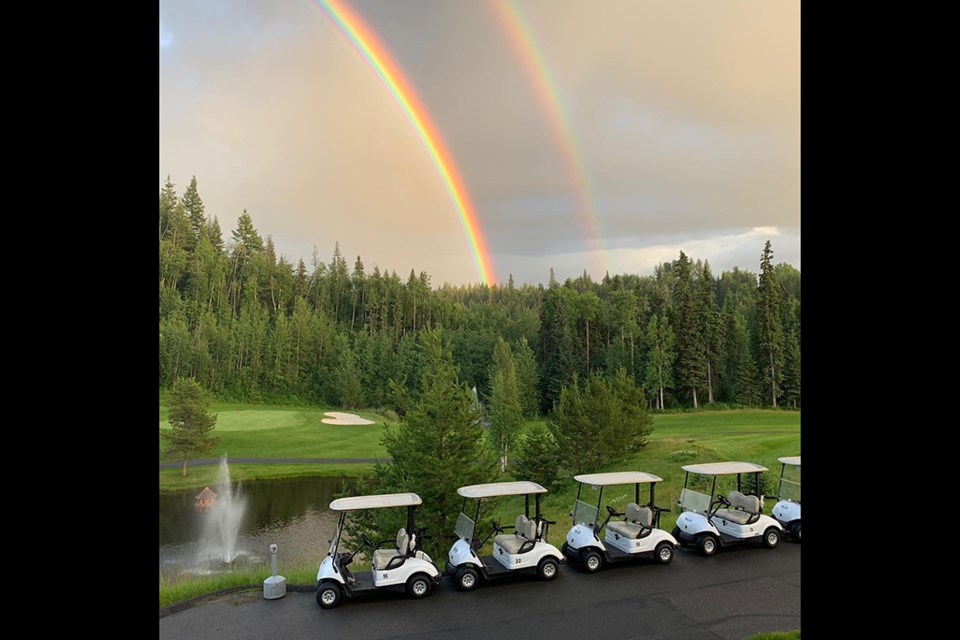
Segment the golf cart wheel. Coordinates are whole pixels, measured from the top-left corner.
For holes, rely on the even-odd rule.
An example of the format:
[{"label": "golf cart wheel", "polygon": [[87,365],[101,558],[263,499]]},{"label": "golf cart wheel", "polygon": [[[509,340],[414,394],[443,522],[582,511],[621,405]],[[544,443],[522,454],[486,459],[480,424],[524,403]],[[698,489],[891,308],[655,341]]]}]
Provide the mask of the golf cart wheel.
[{"label": "golf cart wheel", "polygon": [[318,588],[316,592],[316,601],[321,608],[330,609],[339,605],[343,597],[341,588],[336,582],[324,582]]},{"label": "golf cart wheel", "polygon": [[672,561],[674,554],[674,548],[672,544],[668,542],[660,542],[655,549],[655,557],[658,563],[666,565]]},{"label": "golf cart wheel", "polygon": [[584,570],[589,573],[594,573],[598,571],[602,568],[603,561],[601,555],[596,550],[588,549],[581,552],[579,558],[580,563]]},{"label": "golf cart wheel", "polygon": [[680,537],[681,530],[678,526],[674,526],[671,533],[681,546],[685,546],[686,544],[684,540]]},{"label": "golf cart wheel", "polygon": [[432,586],[430,578],[426,574],[418,573],[410,577],[406,584],[406,591],[408,596],[414,599],[421,599],[426,597],[430,594]]},{"label": "golf cart wheel", "polygon": [[697,541],[697,546],[698,550],[703,556],[708,557],[714,555],[716,552],[718,544],[716,538],[710,534],[702,534]]},{"label": "golf cart wheel", "polygon": [[770,527],[764,532],[763,539],[763,543],[766,548],[774,548],[778,546],[780,539],[780,533],[775,527]]},{"label": "golf cart wheel", "polygon": [[537,572],[540,579],[547,581],[555,579],[558,573],[559,567],[557,560],[551,557],[547,557],[540,561],[537,567]]},{"label": "golf cart wheel", "polygon": [[801,541],[801,523],[797,521],[791,528],[791,537],[795,542],[800,543]]},{"label": "golf cart wheel", "polygon": [[458,569],[455,576],[456,586],[460,591],[470,591],[476,588],[479,583],[479,576],[477,572],[474,568],[467,566]]}]

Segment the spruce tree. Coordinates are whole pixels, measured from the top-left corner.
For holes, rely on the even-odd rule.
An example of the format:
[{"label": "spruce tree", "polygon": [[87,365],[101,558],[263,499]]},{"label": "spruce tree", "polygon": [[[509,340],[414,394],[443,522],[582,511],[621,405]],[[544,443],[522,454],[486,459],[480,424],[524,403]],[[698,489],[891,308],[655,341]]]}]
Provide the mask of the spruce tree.
[{"label": "spruce tree", "polygon": [[776,408],[778,398],[781,394],[781,386],[783,379],[784,341],[782,321],[782,289],[776,277],[772,263],[773,255],[770,241],[767,239],[761,258],[761,270],[759,278],[757,309],[757,334],[760,348],[764,374],[771,405]]},{"label": "spruce tree", "polygon": [[694,408],[698,408],[698,399],[697,390],[705,385],[707,371],[706,360],[706,346],[704,336],[702,316],[700,312],[691,271],[691,261],[681,250],[679,259],[675,265],[676,282],[674,292],[675,305],[677,316],[677,325],[676,348],[678,356],[677,365],[677,382],[679,387],[690,391]]},{"label": "spruce tree", "polygon": [[209,454],[221,438],[210,435],[217,421],[217,415],[208,413],[210,401],[205,392],[198,382],[190,378],[178,378],[174,383],[170,394],[169,413],[168,419],[171,429],[162,434],[167,442],[166,454],[182,461],[182,476],[187,476],[187,460],[192,457],[197,457]]}]

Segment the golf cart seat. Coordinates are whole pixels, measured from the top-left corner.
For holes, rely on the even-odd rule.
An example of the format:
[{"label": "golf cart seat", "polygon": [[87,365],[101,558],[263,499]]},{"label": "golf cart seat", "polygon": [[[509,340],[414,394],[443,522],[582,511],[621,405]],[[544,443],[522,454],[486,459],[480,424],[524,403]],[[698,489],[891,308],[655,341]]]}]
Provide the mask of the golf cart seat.
[{"label": "golf cart seat", "polygon": [[519,515],[516,520],[515,527],[516,534],[500,534],[495,537],[495,542],[503,548],[508,554],[515,555],[532,549],[536,539],[537,525],[536,521],[530,520],[524,515]]},{"label": "golf cart seat", "polygon": [[742,525],[751,524],[759,519],[760,511],[760,499],[756,496],[748,496],[736,490],[730,492],[727,498],[730,503],[731,508],[725,509],[718,509],[716,515],[722,518]]},{"label": "golf cart seat", "polygon": [[375,570],[380,571],[390,568],[395,568],[403,564],[409,547],[410,537],[404,528],[398,530],[396,541],[397,548],[393,549],[376,549],[373,553],[373,566]]},{"label": "golf cart seat", "polygon": [[621,521],[612,521],[608,523],[607,528],[617,533],[626,538],[635,539],[641,538],[649,535],[652,531],[653,517],[653,511],[647,507],[640,507],[635,503],[630,503],[626,506],[625,515],[627,520]]}]

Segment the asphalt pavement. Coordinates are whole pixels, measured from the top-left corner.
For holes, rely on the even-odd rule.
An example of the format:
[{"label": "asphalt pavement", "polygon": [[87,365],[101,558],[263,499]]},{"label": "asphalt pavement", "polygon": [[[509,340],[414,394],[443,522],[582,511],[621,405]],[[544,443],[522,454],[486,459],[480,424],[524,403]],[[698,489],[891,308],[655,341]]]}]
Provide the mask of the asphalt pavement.
[{"label": "asphalt pavement", "polygon": [[601,637],[657,639],[741,639],[758,632],[801,628],[800,585],[801,545],[785,540],[774,550],[750,547],[724,549],[707,559],[688,549],[681,550],[670,565],[662,566],[647,562],[612,564],[595,574],[583,574],[575,564],[565,564],[554,582],[541,582],[535,577],[509,577],[482,585],[473,592],[460,593],[446,577],[426,600],[413,601],[400,594],[382,592],[360,598],[346,598],[338,608],[324,611],[316,604],[313,593],[292,593],[277,601],[263,601],[260,592],[235,593],[160,619],[159,639],[238,640],[271,638],[312,639],[447,638],[489,640],[499,638],[579,639]]}]

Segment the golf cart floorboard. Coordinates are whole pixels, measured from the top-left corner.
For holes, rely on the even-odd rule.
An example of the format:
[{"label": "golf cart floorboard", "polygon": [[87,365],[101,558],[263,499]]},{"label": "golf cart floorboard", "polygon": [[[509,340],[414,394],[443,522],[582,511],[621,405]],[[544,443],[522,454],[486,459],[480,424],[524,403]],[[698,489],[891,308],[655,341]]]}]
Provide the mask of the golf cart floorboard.
[{"label": "golf cart floorboard", "polygon": [[611,545],[606,547],[607,560],[613,562],[635,559],[645,556],[650,554],[646,553],[637,553],[633,554],[625,552]]},{"label": "golf cart floorboard", "polygon": [[368,591],[372,591],[376,589],[371,571],[363,571],[351,574],[357,581],[348,585],[349,590],[353,593],[359,593]]},{"label": "golf cart floorboard", "polygon": [[509,574],[514,574],[518,571],[508,569],[501,564],[494,556],[490,555],[491,556],[483,556],[480,558],[483,563],[485,572],[486,572],[488,578],[498,577]]},{"label": "golf cart floorboard", "polygon": [[729,546],[736,545],[758,540],[762,538],[762,535],[758,535],[745,538],[741,538],[730,535],[720,531],[720,537],[721,543],[725,546]]}]

